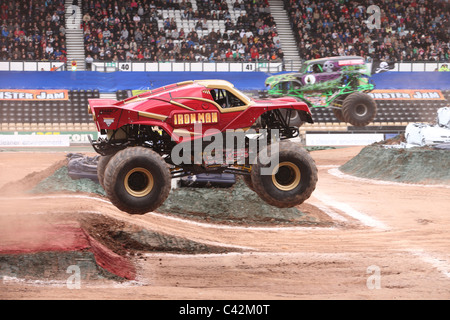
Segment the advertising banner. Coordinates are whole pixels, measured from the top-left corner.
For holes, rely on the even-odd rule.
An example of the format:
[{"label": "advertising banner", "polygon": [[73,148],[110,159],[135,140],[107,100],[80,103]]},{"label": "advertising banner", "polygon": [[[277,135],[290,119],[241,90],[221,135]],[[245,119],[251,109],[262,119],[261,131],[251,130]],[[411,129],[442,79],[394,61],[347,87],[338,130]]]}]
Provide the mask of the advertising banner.
[{"label": "advertising banner", "polygon": [[420,89],[422,90],[406,89],[401,89],[397,90],[389,89],[383,90],[373,90],[368,93],[373,99],[378,100],[445,100],[445,98],[441,91],[442,90],[428,90]]},{"label": "advertising banner", "polygon": [[18,90],[12,89],[10,90],[0,89],[0,101],[5,100],[12,100],[16,101],[21,100],[33,101],[56,100],[69,100],[68,94],[68,90],[47,90],[49,89],[43,90],[34,90],[22,89]]},{"label": "advertising banner", "polygon": [[[77,131],[23,131],[19,132],[0,132],[0,146],[4,147],[9,146],[61,146],[83,144],[89,144],[89,136],[92,140],[96,140],[99,136],[99,132]],[[50,136],[50,138],[41,138],[44,136]]]},{"label": "advertising banner", "polygon": [[0,135],[0,147],[63,147],[70,146],[69,135]]},{"label": "advertising banner", "polygon": [[380,133],[373,134],[369,133],[355,134],[351,133],[325,134],[314,134],[306,133],[306,145],[309,146],[362,146],[372,144],[372,143],[382,141],[384,138],[384,134]]}]

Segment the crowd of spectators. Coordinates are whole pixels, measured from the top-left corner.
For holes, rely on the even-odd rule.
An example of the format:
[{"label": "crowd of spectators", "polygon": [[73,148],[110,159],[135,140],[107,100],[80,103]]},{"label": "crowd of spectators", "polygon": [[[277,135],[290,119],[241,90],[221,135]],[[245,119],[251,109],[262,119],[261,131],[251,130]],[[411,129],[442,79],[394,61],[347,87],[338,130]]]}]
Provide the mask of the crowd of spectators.
[{"label": "crowd of spectators", "polygon": [[[278,37],[275,24],[266,0],[256,0],[250,1],[236,0],[231,9],[226,2],[219,0],[208,1],[204,0],[197,0],[195,9],[190,1],[186,0],[149,1],[97,0],[83,1],[83,25],[85,37],[85,51],[89,61],[181,61],[212,61],[216,62],[227,61],[242,61],[271,60],[281,61],[283,54],[279,42],[273,41]],[[163,10],[179,10],[180,17],[179,21],[188,21],[193,23],[193,28],[185,29],[175,18],[161,15]],[[224,21],[224,29],[208,29],[208,21]],[[230,10],[238,13],[238,17],[233,20]]]},{"label": "crowd of spectators", "polygon": [[[285,9],[288,10],[291,24],[296,36],[300,55],[304,60],[337,55],[357,55],[365,57],[369,60],[381,60],[397,62],[408,61],[449,61],[449,3],[445,0],[414,0],[372,1],[368,2],[343,0],[322,1],[306,0],[284,0]],[[376,5],[375,10],[367,10],[370,4]]]},{"label": "crowd of spectators", "polygon": [[[276,28],[267,0],[233,0],[232,6],[221,0],[197,0],[194,7],[189,0],[83,0],[82,5],[82,27],[84,31],[85,51],[89,61],[238,61],[282,61],[283,55]],[[369,60],[404,61],[449,61],[449,32],[449,4],[447,0],[388,0],[365,2],[353,0],[283,0],[297,41],[300,57],[305,60],[336,55],[361,55]],[[0,40],[0,61],[66,61],[64,15],[64,0],[35,0],[13,1],[0,0],[1,35]],[[187,28],[172,17],[162,16],[162,10],[178,10],[182,21],[192,22],[194,27]],[[208,29],[208,22],[224,21],[224,29]],[[380,9],[380,19],[375,18],[376,12],[366,10],[372,2]],[[370,28],[370,24],[376,24],[376,28]],[[236,15],[230,15],[231,9]]]},{"label": "crowd of spectators", "polygon": [[47,0],[43,1],[37,0],[15,1],[0,0],[0,17],[1,21],[0,52],[0,61],[66,61],[65,38],[64,15],[65,9],[64,4],[65,0]]}]

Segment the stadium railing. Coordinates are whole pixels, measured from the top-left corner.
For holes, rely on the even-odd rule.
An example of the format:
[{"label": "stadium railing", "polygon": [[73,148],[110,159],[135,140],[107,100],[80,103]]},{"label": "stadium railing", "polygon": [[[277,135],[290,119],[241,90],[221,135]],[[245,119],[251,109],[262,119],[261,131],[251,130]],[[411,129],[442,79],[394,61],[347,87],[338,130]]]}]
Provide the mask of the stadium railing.
[{"label": "stadium railing", "polygon": [[[104,61],[93,61],[91,71],[108,72],[120,71],[165,72],[177,71],[194,72],[261,72],[276,73],[284,71],[293,72],[299,71],[293,69],[292,65],[293,61],[285,60],[281,62],[258,61],[254,62],[159,62],[137,61],[126,62]],[[57,61],[0,61],[0,71],[62,71],[66,70],[66,63]],[[445,62],[403,62],[396,63],[390,71],[399,72],[430,72],[437,71]],[[368,63],[369,67],[372,63]]]}]

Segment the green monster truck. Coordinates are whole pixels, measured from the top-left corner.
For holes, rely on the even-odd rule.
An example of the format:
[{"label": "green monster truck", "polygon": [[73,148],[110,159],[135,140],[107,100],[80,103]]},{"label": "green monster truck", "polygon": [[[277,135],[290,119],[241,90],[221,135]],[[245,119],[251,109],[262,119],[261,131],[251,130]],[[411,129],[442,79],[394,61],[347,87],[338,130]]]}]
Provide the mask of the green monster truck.
[{"label": "green monster truck", "polygon": [[332,109],[337,119],[342,122],[347,122],[355,126],[365,126],[372,122],[376,115],[377,109],[375,101],[366,93],[374,89],[374,85],[370,81],[370,70],[362,57],[354,56],[339,56],[306,61],[303,65],[299,73],[290,73],[271,76],[266,79],[265,84],[268,88],[268,94],[271,96],[293,96],[298,98],[307,103],[310,108],[321,107],[327,107]]}]

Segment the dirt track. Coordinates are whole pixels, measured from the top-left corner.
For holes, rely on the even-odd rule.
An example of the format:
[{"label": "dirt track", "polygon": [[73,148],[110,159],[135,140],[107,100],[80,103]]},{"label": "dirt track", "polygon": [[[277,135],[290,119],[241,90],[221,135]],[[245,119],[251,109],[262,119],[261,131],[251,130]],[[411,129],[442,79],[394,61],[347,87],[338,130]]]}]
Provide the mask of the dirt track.
[{"label": "dirt track", "polygon": [[[361,147],[311,152],[319,168],[319,184],[306,205],[314,206],[322,212],[322,219],[333,221],[332,227],[238,226],[199,222],[167,215],[152,213],[141,216],[130,216],[119,211],[105,200],[84,194],[59,194],[49,197],[18,193],[0,196],[0,251],[8,246],[20,251],[32,245],[59,243],[67,248],[84,248],[85,244],[77,234],[85,220],[95,216],[97,224],[103,217],[132,228],[151,230],[159,235],[167,235],[196,245],[216,249],[200,251],[190,254],[184,250],[169,252],[140,252],[129,257],[135,269],[135,280],[97,279],[82,280],[80,289],[68,289],[65,280],[39,279],[30,280],[23,277],[4,277],[0,283],[0,299],[427,299],[450,299],[450,236],[448,232],[450,224],[449,186],[413,186],[398,184],[381,184],[353,179],[340,173],[336,168],[355,156]],[[30,173],[48,168],[65,157],[65,153],[29,153],[23,154],[1,152],[0,157],[0,186],[19,180]],[[38,230],[50,230],[44,234]]]}]

